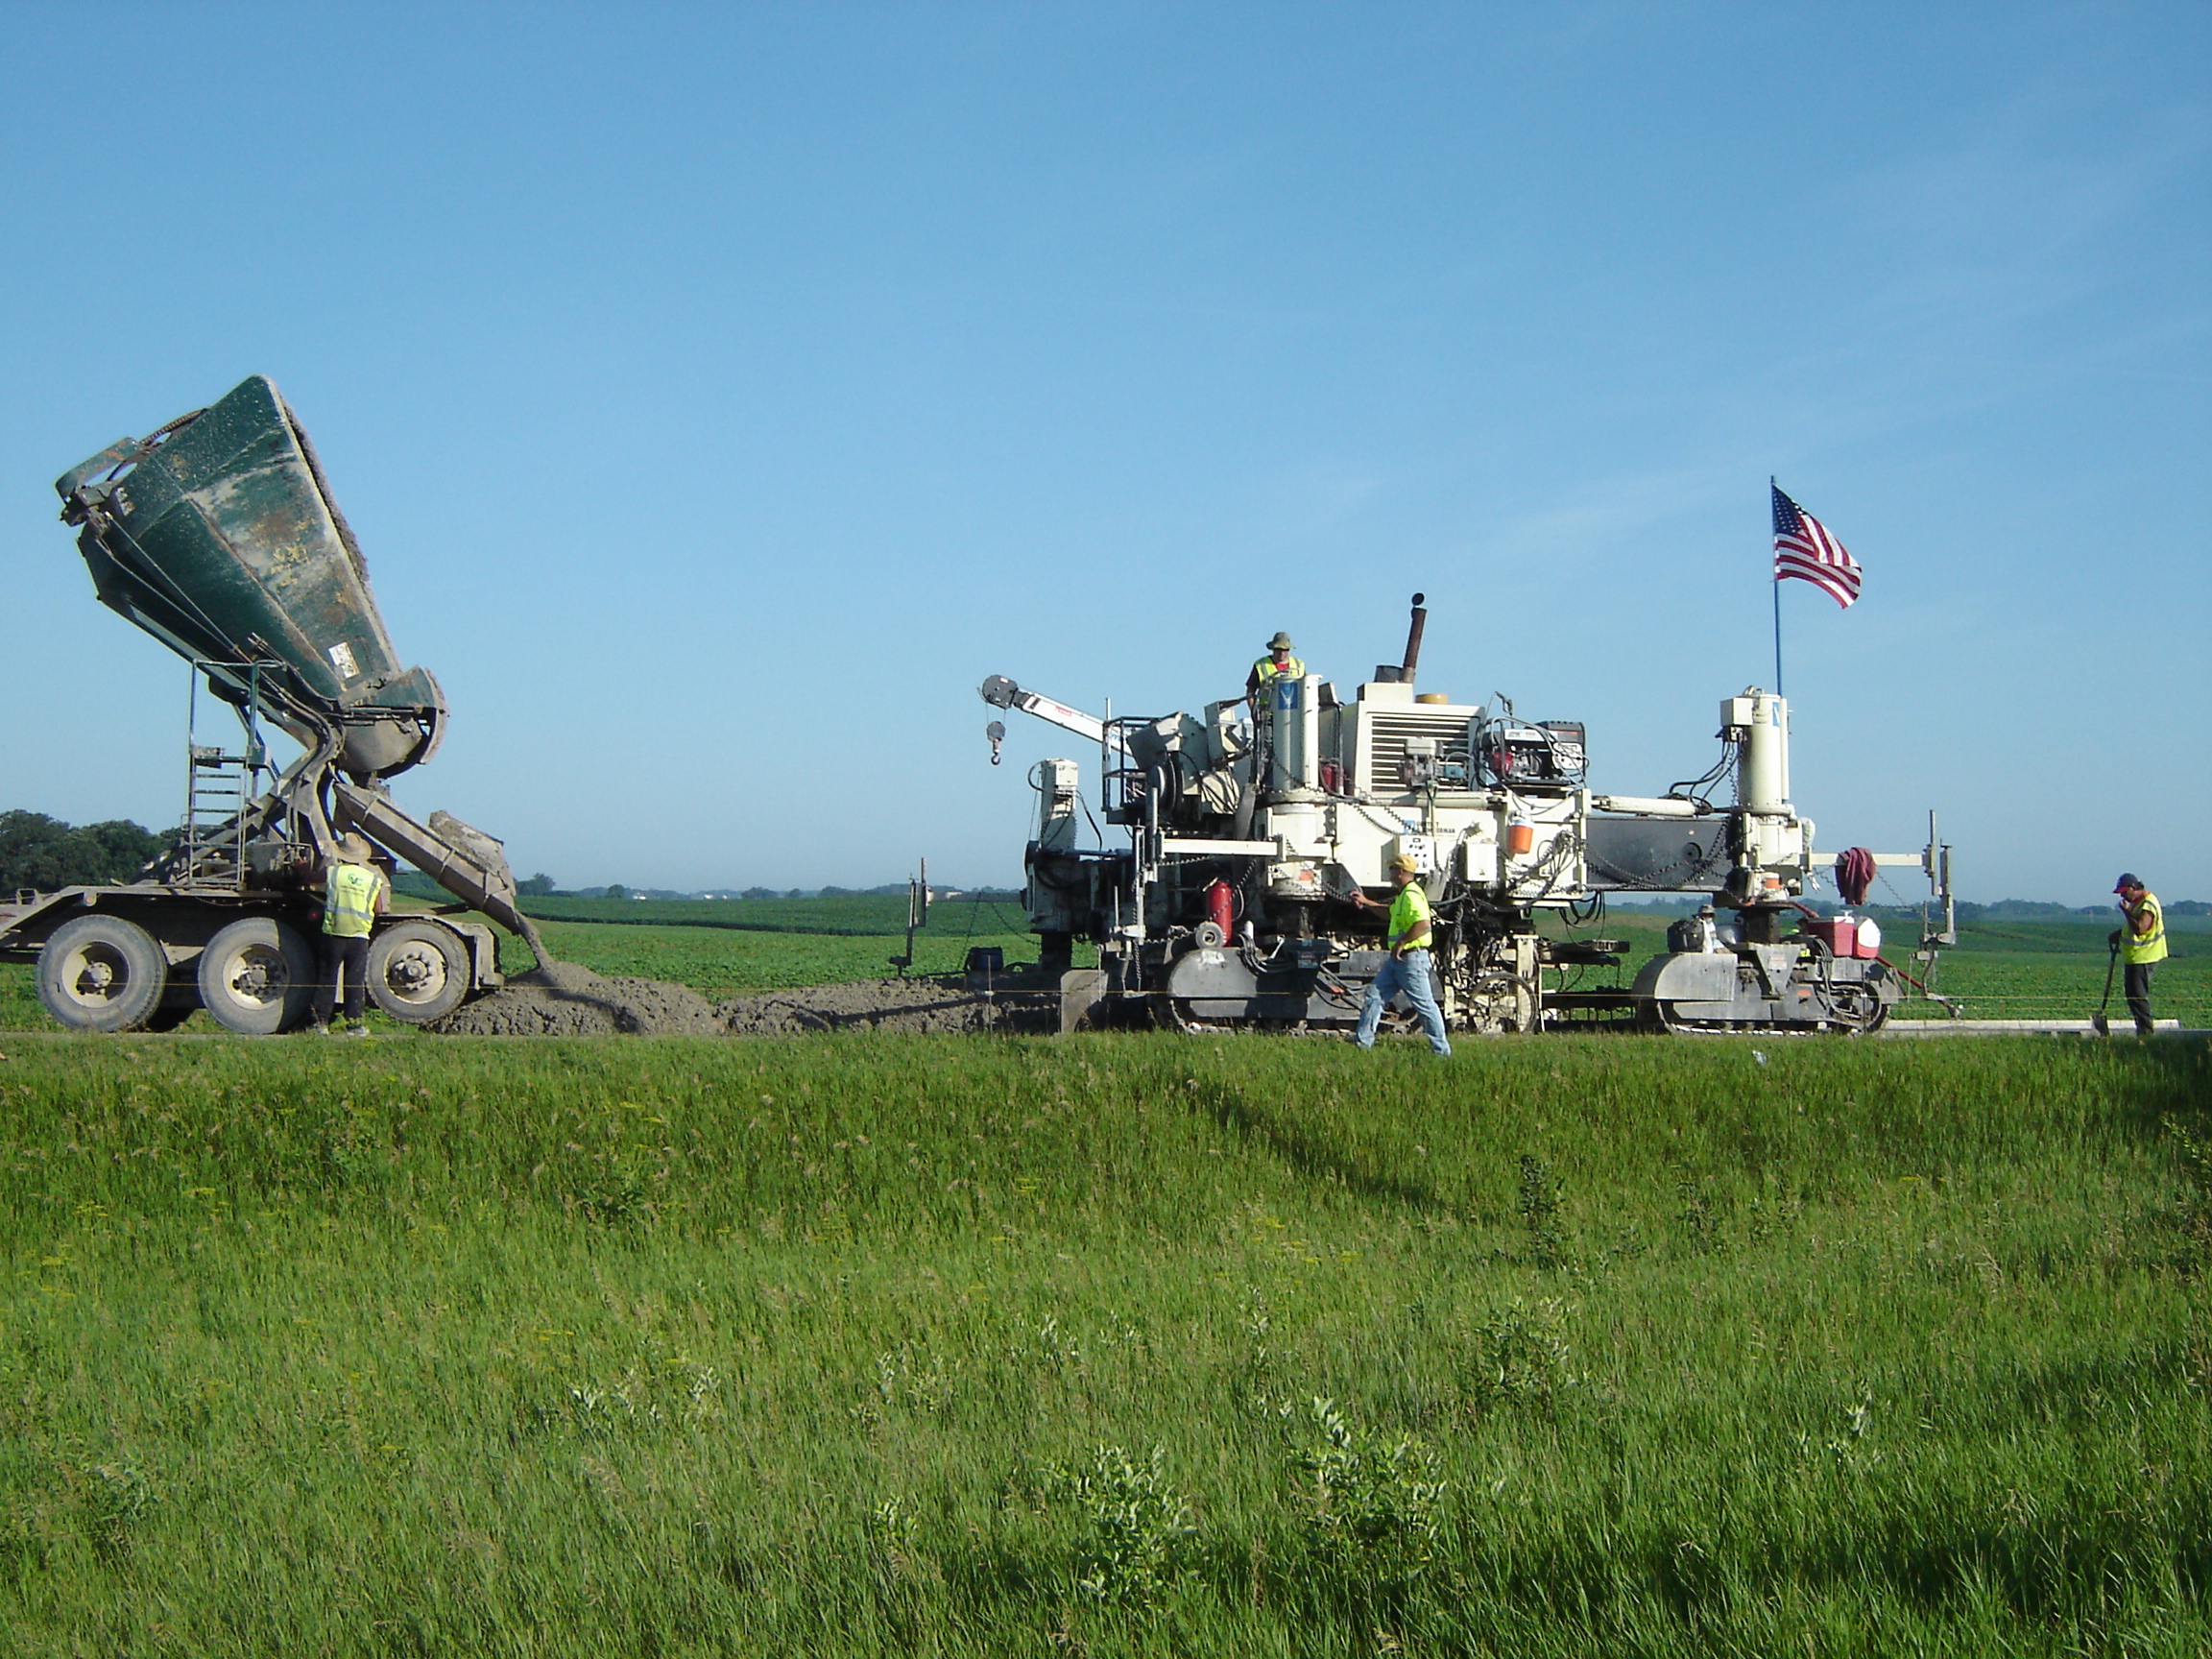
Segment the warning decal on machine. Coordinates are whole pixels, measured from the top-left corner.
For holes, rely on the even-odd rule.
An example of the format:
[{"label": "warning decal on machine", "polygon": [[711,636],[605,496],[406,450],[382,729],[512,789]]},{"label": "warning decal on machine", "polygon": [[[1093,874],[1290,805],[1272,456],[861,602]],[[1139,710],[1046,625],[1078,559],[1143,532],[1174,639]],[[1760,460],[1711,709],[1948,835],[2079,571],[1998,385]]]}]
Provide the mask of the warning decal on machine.
[{"label": "warning decal on machine", "polygon": [[342,641],[329,647],[328,656],[344,680],[357,678],[360,673],[349,645]]}]

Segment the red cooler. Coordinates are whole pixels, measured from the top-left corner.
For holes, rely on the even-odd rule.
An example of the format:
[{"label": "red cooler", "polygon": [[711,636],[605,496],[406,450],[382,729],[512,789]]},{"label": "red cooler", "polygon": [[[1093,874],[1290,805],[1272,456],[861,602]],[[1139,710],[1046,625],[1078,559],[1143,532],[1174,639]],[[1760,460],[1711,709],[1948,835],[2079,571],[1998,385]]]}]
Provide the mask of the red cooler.
[{"label": "red cooler", "polygon": [[1821,941],[1833,956],[1848,958],[1859,954],[1859,922],[1850,916],[1802,919],[1800,930]]}]

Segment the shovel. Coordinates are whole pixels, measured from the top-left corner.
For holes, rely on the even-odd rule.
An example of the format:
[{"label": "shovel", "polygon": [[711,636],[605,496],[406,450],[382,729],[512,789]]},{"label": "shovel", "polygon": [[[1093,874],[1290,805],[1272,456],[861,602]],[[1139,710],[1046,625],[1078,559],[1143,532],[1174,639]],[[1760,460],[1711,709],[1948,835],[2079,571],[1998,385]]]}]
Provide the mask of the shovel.
[{"label": "shovel", "polygon": [[2113,944],[2109,949],[2107,970],[2104,986],[2104,992],[2097,1014],[2093,1018],[2091,1022],[2094,1033],[2102,1037],[2109,1035],[2106,1014],[2118,953],[2118,944]]}]

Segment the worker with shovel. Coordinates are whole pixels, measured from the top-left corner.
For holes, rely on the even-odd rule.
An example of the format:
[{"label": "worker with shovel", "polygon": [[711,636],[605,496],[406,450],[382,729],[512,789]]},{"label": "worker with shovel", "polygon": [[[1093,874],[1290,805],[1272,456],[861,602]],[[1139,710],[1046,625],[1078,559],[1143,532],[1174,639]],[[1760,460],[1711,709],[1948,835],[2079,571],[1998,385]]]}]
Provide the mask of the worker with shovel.
[{"label": "worker with shovel", "polygon": [[[2160,903],[2132,872],[2120,877],[2115,887],[2124,925],[2113,931],[2108,942],[2124,967],[2124,994],[2138,1035],[2147,1037],[2155,1029],[2151,1001],[2151,984],[2153,966],[2169,954]],[[2098,1022],[2102,1029],[2103,1015],[2101,1010]]]}]

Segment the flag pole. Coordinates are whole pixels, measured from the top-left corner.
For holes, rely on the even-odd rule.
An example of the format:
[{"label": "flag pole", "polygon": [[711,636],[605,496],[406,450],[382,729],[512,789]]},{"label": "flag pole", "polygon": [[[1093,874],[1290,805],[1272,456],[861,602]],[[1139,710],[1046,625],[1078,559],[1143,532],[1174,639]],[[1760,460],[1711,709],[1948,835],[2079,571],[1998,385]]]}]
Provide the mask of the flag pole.
[{"label": "flag pole", "polygon": [[[1779,601],[1779,578],[1770,567],[1769,580],[1773,594],[1773,617],[1775,662],[1775,695],[1780,698],[1783,694],[1782,639]],[[1772,501],[1772,493],[1779,486],[1770,474],[1770,506]]]}]

